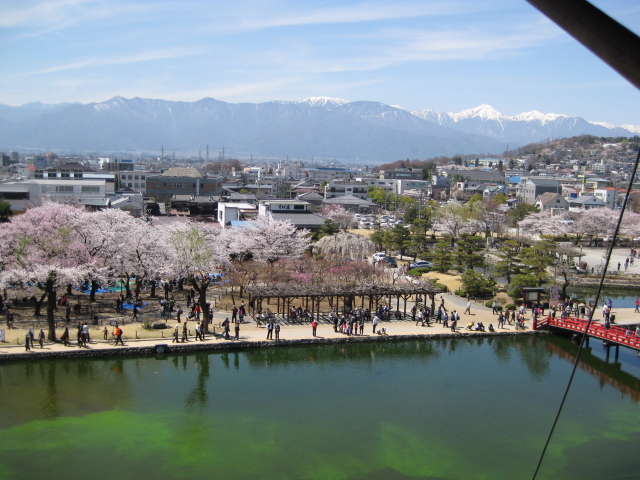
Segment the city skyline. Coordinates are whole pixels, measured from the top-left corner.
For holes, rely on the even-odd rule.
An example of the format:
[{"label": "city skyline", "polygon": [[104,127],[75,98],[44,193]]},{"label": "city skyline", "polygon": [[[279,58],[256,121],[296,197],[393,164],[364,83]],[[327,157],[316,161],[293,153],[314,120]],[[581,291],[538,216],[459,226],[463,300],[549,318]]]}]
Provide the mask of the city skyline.
[{"label": "city skyline", "polygon": [[[37,101],[49,104],[64,102],[98,103],[115,96],[153,98],[191,102],[207,97],[233,103],[246,102],[257,103],[274,100],[296,101],[315,96],[376,101],[413,111],[425,109],[451,113],[488,103],[507,116],[534,110],[582,117],[590,121],[640,125],[635,109],[639,91],[525,1],[474,1],[322,2],[261,1],[163,3],[136,0],[114,4],[99,0],[7,2],[0,23],[0,42],[5,73],[0,80],[0,104],[19,105]],[[640,5],[630,0],[599,0],[592,3],[635,32],[640,22]]]}]

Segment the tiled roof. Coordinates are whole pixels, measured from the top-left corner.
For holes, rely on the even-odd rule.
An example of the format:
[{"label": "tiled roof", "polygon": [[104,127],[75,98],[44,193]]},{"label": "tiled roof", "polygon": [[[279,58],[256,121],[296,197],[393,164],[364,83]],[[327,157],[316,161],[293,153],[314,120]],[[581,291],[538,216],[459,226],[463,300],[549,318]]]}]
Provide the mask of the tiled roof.
[{"label": "tiled roof", "polygon": [[324,204],[348,205],[363,205],[370,206],[375,205],[374,203],[351,195],[346,195],[344,196],[337,197],[330,199],[324,200]]},{"label": "tiled roof", "polygon": [[181,177],[202,178],[206,177],[198,170],[194,168],[188,167],[173,167],[168,169],[165,173],[162,174],[163,177]]},{"label": "tiled roof", "polygon": [[323,198],[324,197],[316,192],[306,192],[308,193],[303,193],[298,195],[297,198],[300,200],[306,200],[304,201],[310,200],[314,200],[312,201],[318,200],[322,200]]},{"label": "tiled roof", "polygon": [[312,213],[287,213],[271,212],[270,214],[273,219],[281,221],[289,221],[298,228],[302,228],[309,227],[307,228],[319,227],[324,225],[326,218],[320,215]]},{"label": "tiled roof", "polygon": [[541,178],[529,177],[531,178],[527,179],[536,185],[541,186],[559,186],[559,182],[557,180],[548,178]]}]

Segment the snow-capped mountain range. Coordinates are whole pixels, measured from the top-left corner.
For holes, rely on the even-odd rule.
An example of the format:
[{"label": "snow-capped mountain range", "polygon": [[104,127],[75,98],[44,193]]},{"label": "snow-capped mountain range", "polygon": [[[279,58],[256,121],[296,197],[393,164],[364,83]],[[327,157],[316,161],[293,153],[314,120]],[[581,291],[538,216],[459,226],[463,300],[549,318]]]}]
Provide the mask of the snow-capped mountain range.
[{"label": "snow-capped mountain range", "polygon": [[548,139],[585,134],[601,136],[632,136],[640,131],[638,126],[617,127],[600,122],[590,122],[578,117],[532,111],[513,116],[503,115],[487,104],[455,113],[440,113],[430,110],[410,112],[400,107],[369,101],[352,101],[326,97],[311,97],[299,102],[275,101],[256,104],[247,103],[233,104],[207,98],[194,102],[177,102],[151,99],[115,97],[104,102],[87,104],[71,103],[48,105],[33,103],[17,107],[0,105],[0,144],[4,149],[19,150],[48,149],[59,152],[109,152],[146,153],[159,152],[161,148],[183,154],[196,154],[209,144],[214,151],[224,148],[230,155],[278,157],[355,160],[365,163],[376,163],[406,158],[421,159],[442,155],[500,153],[507,148]]},{"label": "snow-capped mountain range", "polygon": [[510,143],[525,144],[545,140],[549,138],[569,137],[577,135],[588,134],[600,136],[630,136],[640,131],[640,127],[630,125],[618,127],[602,122],[590,122],[578,117],[570,117],[564,114],[542,113],[535,110],[518,114],[514,116],[507,116],[502,114],[489,105],[484,104],[480,106],[455,113],[439,113],[428,109],[412,113],[420,118],[467,133],[486,135],[495,139]]}]

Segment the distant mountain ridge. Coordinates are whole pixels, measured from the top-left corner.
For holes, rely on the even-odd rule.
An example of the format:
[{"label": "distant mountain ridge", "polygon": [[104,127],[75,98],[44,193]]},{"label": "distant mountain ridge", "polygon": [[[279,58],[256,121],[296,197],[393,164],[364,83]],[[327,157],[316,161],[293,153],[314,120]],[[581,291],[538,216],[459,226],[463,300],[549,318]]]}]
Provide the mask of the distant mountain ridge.
[{"label": "distant mountain ridge", "polygon": [[522,145],[545,140],[551,138],[561,138],[588,134],[598,136],[632,136],[640,131],[640,127],[629,125],[618,127],[602,122],[589,122],[579,117],[570,117],[564,114],[544,113],[536,111],[525,112],[514,116],[505,116],[489,105],[483,105],[456,113],[439,113],[429,109],[411,112],[422,119],[466,133],[483,135],[512,144]]},{"label": "distant mountain ridge", "polygon": [[280,101],[232,104],[209,98],[193,102],[179,102],[154,99],[115,97],[104,102],[85,104],[73,103],[50,105],[34,103],[16,107],[0,105],[0,145],[11,150],[46,149],[59,152],[94,153],[127,152],[132,154],[158,152],[164,146],[165,151],[195,154],[209,145],[214,152],[224,147],[230,155],[243,156],[281,157],[328,159],[374,163],[405,158],[418,159],[459,154],[501,153],[507,145],[515,146],[556,137],[590,134],[601,136],[633,136],[633,131],[561,115],[528,112],[509,118],[486,105],[456,113],[439,113],[429,110],[410,112],[399,107],[368,101],[351,101],[326,97],[311,97],[300,102]]}]

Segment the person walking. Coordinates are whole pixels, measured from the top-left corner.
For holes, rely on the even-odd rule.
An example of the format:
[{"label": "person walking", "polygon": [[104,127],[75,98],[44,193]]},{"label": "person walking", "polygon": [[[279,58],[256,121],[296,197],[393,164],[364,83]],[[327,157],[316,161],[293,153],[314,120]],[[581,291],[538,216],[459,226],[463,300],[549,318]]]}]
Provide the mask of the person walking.
[{"label": "person walking", "polygon": [[236,322],[235,325],[234,329],[235,331],[235,340],[239,340],[240,328],[240,322]]},{"label": "person walking", "polygon": [[376,329],[380,320],[378,316],[376,314],[373,318],[372,322],[373,326],[373,331],[374,335],[376,333]]},{"label": "person walking", "polygon": [[237,319],[238,309],[235,304],[232,308],[232,313],[231,322],[237,322]]},{"label": "person walking", "polygon": [[61,339],[63,342],[64,346],[68,346],[69,344],[70,334],[69,336],[69,331],[68,327],[65,327],[65,329],[61,338]]},{"label": "person walking", "polygon": [[281,327],[279,323],[276,323],[274,328],[275,330],[275,339],[278,340],[280,339],[280,331]]},{"label": "person walking", "polygon": [[133,310],[132,321],[134,320],[138,321],[138,308],[136,303],[134,302],[133,306]]},{"label": "person walking", "polygon": [[45,334],[43,330],[44,329],[41,329],[38,336],[38,340],[40,345],[41,350],[43,347],[45,338]]},{"label": "person walking", "polygon": [[635,311],[636,313],[640,312],[640,299],[636,297],[635,304]]},{"label": "person walking", "polygon": [[451,332],[456,332],[457,321],[459,318],[459,317],[458,313],[454,310],[452,313],[451,318]]},{"label": "person walking", "polygon": [[117,344],[120,343],[123,347],[124,345],[122,338],[123,331],[122,330],[119,326],[116,326],[114,333],[115,337],[116,337],[115,346],[119,345]]},{"label": "person walking", "polygon": [[85,339],[86,342],[89,343],[91,342],[90,335],[89,327],[87,323],[85,322],[82,327],[82,331],[84,335]]},{"label": "person walking", "polygon": [[30,351],[30,343],[31,341],[29,333],[27,332],[25,336],[25,349],[26,351]]},{"label": "person walking", "polygon": [[471,310],[470,312],[471,306],[471,302],[469,298],[466,305],[466,308],[464,313],[467,314],[471,314]]},{"label": "person walking", "polygon": [[228,317],[226,317],[222,324],[221,324],[223,328],[223,334],[225,339],[228,340],[230,339],[229,332],[230,334],[230,321]]},{"label": "person walking", "polygon": [[185,320],[182,331],[182,342],[188,342],[188,330],[187,323],[189,323]]},{"label": "person walking", "polygon": [[315,319],[311,322],[312,330],[312,335],[315,337],[317,334],[317,329],[318,323]]},{"label": "person walking", "polygon": [[177,323],[174,329],[172,343],[179,343],[179,326]]},{"label": "person walking", "polygon": [[445,301],[442,295],[441,297],[441,302],[439,308],[440,308],[445,312],[447,312],[447,310],[444,305],[445,303]]}]

